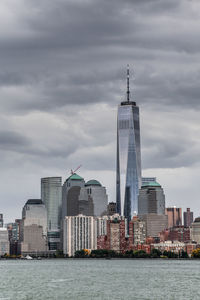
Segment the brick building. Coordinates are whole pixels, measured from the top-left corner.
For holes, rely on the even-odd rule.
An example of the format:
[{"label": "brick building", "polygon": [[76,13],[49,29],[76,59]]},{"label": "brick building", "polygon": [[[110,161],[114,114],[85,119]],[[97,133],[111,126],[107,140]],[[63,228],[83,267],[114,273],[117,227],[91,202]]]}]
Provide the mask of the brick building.
[{"label": "brick building", "polygon": [[176,226],[162,231],[160,234],[160,240],[163,241],[168,241],[166,240],[174,241],[178,241],[186,243],[190,241],[190,228],[188,227],[180,226]]}]

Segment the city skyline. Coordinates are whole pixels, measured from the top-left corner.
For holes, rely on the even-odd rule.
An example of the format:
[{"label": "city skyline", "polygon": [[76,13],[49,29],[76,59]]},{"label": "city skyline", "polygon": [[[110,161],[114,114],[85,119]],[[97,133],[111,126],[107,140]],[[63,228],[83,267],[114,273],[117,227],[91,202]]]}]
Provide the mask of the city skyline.
[{"label": "city skyline", "polygon": [[143,176],[155,176],[165,191],[167,206],[175,205],[184,209],[189,206],[196,216],[200,215],[198,181],[200,169],[199,159],[200,145],[199,132],[200,128],[199,121],[199,59],[200,45],[197,24],[200,14],[200,3],[196,0],[192,1],[180,0],[176,1],[170,0],[166,3],[153,0],[143,1],[89,1],[85,2],[57,0],[51,3],[44,0],[39,4],[31,0],[21,1],[2,0],[0,4],[1,18],[0,49],[1,53],[0,92],[1,115],[0,120],[1,179],[0,184],[1,210],[7,223],[21,216],[21,208],[29,198],[40,198],[40,178],[51,176],[62,176],[63,182],[70,174],[70,169],[82,164],[81,175],[87,180],[94,178],[100,181],[107,189],[109,201],[115,201],[116,137],[116,126],[117,106],[125,97],[126,85],[124,81],[126,64],[130,63],[130,70],[134,75],[131,79],[131,93],[140,109],[141,144]]}]

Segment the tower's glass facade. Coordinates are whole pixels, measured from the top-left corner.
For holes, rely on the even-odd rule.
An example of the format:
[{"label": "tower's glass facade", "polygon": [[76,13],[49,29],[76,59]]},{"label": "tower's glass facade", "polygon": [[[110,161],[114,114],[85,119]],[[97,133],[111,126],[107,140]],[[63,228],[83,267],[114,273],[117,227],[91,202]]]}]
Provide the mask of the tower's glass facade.
[{"label": "tower's glass facade", "polygon": [[127,96],[127,101],[121,103],[118,108],[117,131],[117,165],[116,192],[117,212],[122,215],[126,217],[130,220],[133,215],[138,213],[138,198],[139,190],[141,186],[141,161],[140,138],[139,108],[137,107],[135,102],[129,101],[129,81],[128,83]]}]

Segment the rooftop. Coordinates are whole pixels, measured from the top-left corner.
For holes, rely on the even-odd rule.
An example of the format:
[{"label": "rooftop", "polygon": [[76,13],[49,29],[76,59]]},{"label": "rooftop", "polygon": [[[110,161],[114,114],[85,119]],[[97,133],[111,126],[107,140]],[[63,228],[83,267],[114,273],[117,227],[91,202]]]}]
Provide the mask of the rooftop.
[{"label": "rooftop", "polygon": [[44,204],[41,199],[30,199],[28,200],[27,200],[26,204],[31,205],[37,205]]},{"label": "rooftop", "polygon": [[142,187],[161,187],[161,185],[155,181],[150,181],[148,182],[144,182],[142,185]]},{"label": "rooftop", "polygon": [[83,180],[85,179],[75,173],[74,173],[69,177],[66,179],[69,180],[69,179],[72,180]]},{"label": "rooftop", "polygon": [[96,180],[92,179],[93,180],[88,180],[90,181],[86,182],[85,186],[91,186],[89,185],[97,186],[101,186],[100,182]]}]

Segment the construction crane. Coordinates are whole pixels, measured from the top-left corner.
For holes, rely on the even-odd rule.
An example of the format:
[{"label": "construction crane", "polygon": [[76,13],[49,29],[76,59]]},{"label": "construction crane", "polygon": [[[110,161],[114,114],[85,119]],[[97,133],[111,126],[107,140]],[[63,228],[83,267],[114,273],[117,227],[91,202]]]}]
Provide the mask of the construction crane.
[{"label": "construction crane", "polygon": [[71,175],[73,175],[77,170],[81,168],[82,165],[80,165],[74,170],[71,169]]}]

